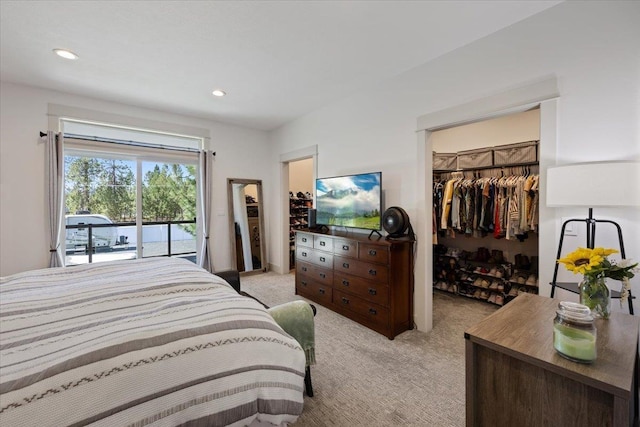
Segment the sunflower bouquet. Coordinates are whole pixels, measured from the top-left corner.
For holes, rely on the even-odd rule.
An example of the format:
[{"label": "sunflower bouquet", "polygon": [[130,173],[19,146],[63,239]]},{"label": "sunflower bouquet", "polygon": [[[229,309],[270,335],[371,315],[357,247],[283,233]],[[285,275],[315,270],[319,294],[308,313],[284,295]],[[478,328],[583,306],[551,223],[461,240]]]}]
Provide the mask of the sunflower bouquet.
[{"label": "sunflower bouquet", "polygon": [[623,304],[627,299],[629,295],[630,285],[629,279],[634,278],[634,272],[638,271],[638,263],[632,263],[632,260],[623,259],[618,263],[609,261],[608,256],[620,251],[612,249],[607,249],[600,247],[591,249],[589,248],[579,248],[565,257],[556,261],[565,265],[567,270],[571,271],[575,274],[581,274],[585,276],[585,279],[593,279],[599,277],[615,279],[622,282],[621,297],[620,303]]}]

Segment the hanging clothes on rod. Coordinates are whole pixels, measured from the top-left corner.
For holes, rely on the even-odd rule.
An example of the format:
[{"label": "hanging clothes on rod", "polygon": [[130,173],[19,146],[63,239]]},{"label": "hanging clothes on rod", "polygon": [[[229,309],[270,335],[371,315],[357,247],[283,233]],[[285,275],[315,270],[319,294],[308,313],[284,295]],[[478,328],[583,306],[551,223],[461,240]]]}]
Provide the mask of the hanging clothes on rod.
[{"label": "hanging clothes on rod", "polygon": [[[458,234],[475,237],[482,237],[490,235],[498,239],[518,240],[522,241],[527,238],[529,232],[538,233],[539,176],[537,163],[514,166],[472,169],[438,174],[433,180],[434,214],[434,235],[436,228],[441,234],[454,236]],[[433,242],[437,242],[436,235]]]}]

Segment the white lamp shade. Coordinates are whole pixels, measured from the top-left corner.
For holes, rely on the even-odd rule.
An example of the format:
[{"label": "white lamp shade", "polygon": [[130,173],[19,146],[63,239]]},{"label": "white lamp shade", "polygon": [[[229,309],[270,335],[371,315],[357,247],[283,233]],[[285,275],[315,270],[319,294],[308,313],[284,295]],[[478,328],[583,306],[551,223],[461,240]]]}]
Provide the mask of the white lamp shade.
[{"label": "white lamp shade", "polygon": [[573,164],[547,168],[547,194],[546,205],[552,207],[561,206],[605,207],[618,206],[640,206],[640,161],[610,161],[606,162],[597,162]]}]

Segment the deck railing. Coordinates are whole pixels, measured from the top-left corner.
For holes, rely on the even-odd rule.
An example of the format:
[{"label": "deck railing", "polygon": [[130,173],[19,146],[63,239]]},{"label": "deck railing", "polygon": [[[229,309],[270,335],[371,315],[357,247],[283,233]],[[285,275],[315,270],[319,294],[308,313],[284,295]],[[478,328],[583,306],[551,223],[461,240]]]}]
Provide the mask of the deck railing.
[{"label": "deck railing", "polygon": [[[93,242],[94,238],[93,229],[98,228],[105,228],[129,226],[137,226],[136,222],[120,222],[122,223],[100,224],[93,224],[89,223],[85,224],[69,225],[64,226],[66,230],[80,229],[79,230],[87,229],[87,243],[82,245],[76,245],[73,249],[67,247],[67,252],[72,251],[78,255],[78,246],[84,246],[84,254],[88,255],[88,263],[92,263],[93,259],[93,255],[97,249]],[[196,253],[195,251],[172,253],[171,225],[196,224],[195,220],[161,221],[154,221],[142,222],[142,226],[167,225],[167,253],[153,256],[173,256],[192,255]],[[116,246],[128,244],[121,240],[121,236],[117,236]],[[144,244],[143,241],[138,244]]]}]

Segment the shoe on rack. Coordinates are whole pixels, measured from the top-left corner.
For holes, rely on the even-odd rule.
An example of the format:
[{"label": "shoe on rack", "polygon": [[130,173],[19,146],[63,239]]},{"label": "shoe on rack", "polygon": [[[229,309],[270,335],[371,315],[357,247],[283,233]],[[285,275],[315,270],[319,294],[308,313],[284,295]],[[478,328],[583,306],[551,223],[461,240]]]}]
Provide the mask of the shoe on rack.
[{"label": "shoe on rack", "polygon": [[488,302],[493,303],[495,303],[495,300],[497,295],[493,293],[491,293],[488,299]]},{"label": "shoe on rack", "polygon": [[504,258],[503,253],[501,250],[492,250],[491,255],[492,258],[494,259],[495,263],[500,263],[504,262]]},{"label": "shoe on rack", "polygon": [[539,267],[539,257],[537,256],[531,256],[530,269],[533,271],[538,271]]},{"label": "shoe on rack", "polygon": [[522,295],[523,294],[528,293],[527,289],[523,287],[520,287],[518,291],[518,295]]},{"label": "shoe on rack", "polygon": [[498,290],[498,282],[496,281],[492,281],[489,287],[490,290]]},{"label": "shoe on rack", "polygon": [[476,289],[476,290],[473,295],[474,298],[479,299],[481,295],[481,291],[480,289]]},{"label": "shoe on rack", "polygon": [[537,286],[538,283],[537,278],[535,274],[531,274],[528,278],[525,283],[530,286]]},{"label": "shoe on rack", "polygon": [[509,296],[516,297],[518,295],[519,287],[514,285],[514,286],[511,287],[511,289],[508,294]]},{"label": "shoe on rack", "polygon": [[481,282],[481,287],[484,289],[488,289],[490,285],[489,281],[485,279],[484,278]]},{"label": "shoe on rack", "polygon": [[479,247],[477,253],[477,261],[486,262],[490,259],[490,254],[488,248],[483,247]]},{"label": "shoe on rack", "polygon": [[489,292],[485,290],[482,290],[480,295],[480,299],[487,300],[489,296]]},{"label": "shoe on rack", "polygon": [[523,275],[518,275],[517,279],[517,283],[520,284],[525,284],[527,277]]},{"label": "shoe on rack", "polygon": [[496,295],[495,302],[496,304],[501,306],[504,305],[504,297],[501,295]]}]

